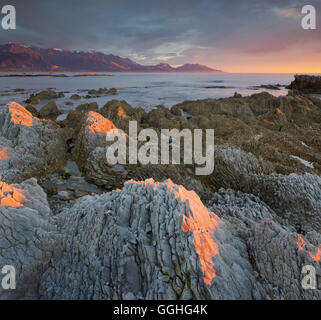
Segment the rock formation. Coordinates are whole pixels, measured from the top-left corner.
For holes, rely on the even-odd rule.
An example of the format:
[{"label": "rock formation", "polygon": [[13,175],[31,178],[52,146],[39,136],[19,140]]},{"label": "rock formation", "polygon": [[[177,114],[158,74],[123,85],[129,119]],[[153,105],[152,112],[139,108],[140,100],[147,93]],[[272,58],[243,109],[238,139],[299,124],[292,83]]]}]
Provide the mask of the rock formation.
[{"label": "rock formation", "polygon": [[60,168],[66,162],[66,147],[63,133],[56,123],[34,117],[31,113],[19,104],[13,102],[8,105],[0,109],[0,149],[4,155],[0,161],[0,175],[5,181],[17,183],[31,177],[39,177],[50,173]]},{"label": "rock formation", "polygon": [[37,184],[36,179],[33,178],[18,185],[11,185],[4,182],[0,181],[0,258],[1,263],[14,266],[16,273],[16,290],[4,290],[0,286],[0,299],[37,299],[39,296],[38,288],[42,274],[48,267],[50,260],[54,255],[59,246],[58,238],[53,227],[49,222],[50,211],[44,191]]},{"label": "rock formation", "polygon": [[306,94],[321,94],[321,78],[320,76],[300,75],[295,75],[295,80],[287,87],[290,89],[298,90],[299,91]]},{"label": "rock formation", "polygon": [[[31,105],[27,109],[13,102],[0,110],[0,260],[15,266],[17,275],[17,290],[0,290],[0,299],[321,299],[321,290],[304,290],[301,285],[302,269],[305,265],[315,266],[317,275],[321,273],[320,261],[321,257],[321,102],[293,91],[289,96],[275,98],[267,92],[246,97],[237,94],[230,98],[189,101],[173,106],[171,110],[159,106],[150,112],[133,108],[124,101],[110,100],[101,110],[96,103],[79,105],[64,121],[58,122],[47,120],[56,109],[53,104],[39,112]],[[106,158],[106,134],[116,133],[128,140],[128,124],[131,119],[137,121],[138,131],[145,128],[154,128],[161,140],[160,128],[215,129],[215,171],[210,176],[195,176],[192,165],[108,165]],[[83,190],[74,189],[71,180],[83,185]],[[95,186],[85,185],[84,178]],[[53,193],[52,183],[59,185]]]},{"label": "rock formation", "polygon": [[64,97],[64,93],[62,92],[60,92],[56,93],[55,91],[51,90],[44,90],[36,94],[31,94],[29,98],[26,101],[26,103],[37,104],[44,100],[51,100],[59,98]]},{"label": "rock formation", "polygon": [[50,102],[40,109],[39,113],[38,113],[40,118],[43,118],[52,120],[56,120],[57,117],[62,113],[58,108],[55,102],[54,101],[50,101]]},{"label": "rock formation", "polygon": [[87,196],[76,200],[70,208],[65,208],[57,215],[50,218],[45,196],[34,180],[30,180],[20,185],[13,186],[2,184],[0,190],[17,188],[22,196],[16,197],[19,205],[4,204],[0,206],[0,221],[12,231],[2,228],[0,257],[16,265],[20,290],[1,292],[3,298],[78,299],[321,299],[321,290],[302,290],[300,274],[303,266],[307,264],[313,265],[320,273],[320,234],[313,231],[303,237],[285,223],[263,202],[255,196],[222,189],[213,195],[207,209],[194,191],[187,191],[184,187],[173,184],[171,179],[161,184],[150,179],[141,182],[129,181],[122,190],[118,190],[98,196]]}]

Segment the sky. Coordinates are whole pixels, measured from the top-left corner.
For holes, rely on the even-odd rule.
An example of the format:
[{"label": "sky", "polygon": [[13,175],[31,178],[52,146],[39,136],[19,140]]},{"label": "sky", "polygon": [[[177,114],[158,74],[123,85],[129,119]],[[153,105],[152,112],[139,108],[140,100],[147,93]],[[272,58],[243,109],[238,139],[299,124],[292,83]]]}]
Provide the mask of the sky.
[{"label": "sky", "polygon": [[[228,72],[293,73],[321,73],[321,0],[149,0],[41,0],[0,0],[0,7],[9,4],[16,7],[17,30],[0,30],[0,44],[14,42],[48,48],[59,48],[84,51],[94,50],[129,58],[139,63],[147,65],[163,62],[176,66],[186,63],[199,63]],[[304,16],[301,12],[303,5],[313,5],[316,9],[316,30],[304,30],[301,26],[301,21]]]}]

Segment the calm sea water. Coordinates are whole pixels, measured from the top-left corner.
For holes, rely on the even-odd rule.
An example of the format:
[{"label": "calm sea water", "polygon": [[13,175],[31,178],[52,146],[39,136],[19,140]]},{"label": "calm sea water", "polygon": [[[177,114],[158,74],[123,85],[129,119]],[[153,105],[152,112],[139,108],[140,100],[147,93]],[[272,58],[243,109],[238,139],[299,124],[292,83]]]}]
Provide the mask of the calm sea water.
[{"label": "calm sea water", "polygon": [[[279,90],[270,90],[253,88],[257,86],[269,84],[276,85],[274,84],[288,85],[294,78],[294,74],[212,74],[180,73],[116,73],[109,77],[72,77],[64,78],[52,77],[18,78],[0,78],[0,104],[2,105],[14,100],[19,103],[26,104],[24,102],[31,93],[35,93],[48,88],[52,88],[57,91],[68,91],[63,98],[56,100],[58,107],[67,113],[81,103],[97,101],[101,107],[108,101],[112,99],[125,100],[131,105],[135,107],[140,106],[147,110],[151,110],[158,105],[163,105],[168,107],[186,100],[195,100],[199,99],[228,97],[237,92],[243,95],[248,95],[262,91],[267,91],[276,96],[288,94],[285,88]],[[87,92],[80,92],[77,90],[92,89],[97,89],[101,87],[112,88],[119,88],[117,96],[108,96],[90,99],[73,100],[74,106],[69,106],[65,105],[71,95],[77,93],[84,96]],[[12,94],[13,90],[20,88],[25,89],[25,91]],[[37,106],[39,109],[43,104]]]}]

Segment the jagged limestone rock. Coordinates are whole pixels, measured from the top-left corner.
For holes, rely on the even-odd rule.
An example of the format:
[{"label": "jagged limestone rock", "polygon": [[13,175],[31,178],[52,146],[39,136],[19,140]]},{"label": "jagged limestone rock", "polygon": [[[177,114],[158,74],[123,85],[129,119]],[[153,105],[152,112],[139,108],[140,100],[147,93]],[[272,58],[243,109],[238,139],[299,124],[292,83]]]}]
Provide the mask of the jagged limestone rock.
[{"label": "jagged limestone rock", "polygon": [[[190,192],[181,186],[174,185],[170,180],[162,184],[147,179],[143,182],[130,181],[123,189],[97,196],[88,196],[75,201],[74,206],[64,211],[54,218],[65,244],[64,254],[52,263],[42,277],[39,294],[42,299],[180,299],[186,298],[201,299],[298,299],[321,298],[320,290],[304,291],[301,286],[301,269],[306,264],[313,264],[320,273],[320,266],[312,258],[312,253],[317,256],[316,247],[307,241],[305,249],[298,247],[299,235],[288,226],[281,226],[279,217],[263,202],[254,196],[228,190],[222,190],[215,194],[208,211],[194,192]],[[313,235],[314,242],[320,240],[320,235]]]},{"label": "jagged limestone rock", "polygon": [[63,166],[66,161],[66,146],[61,129],[53,122],[36,118],[22,106],[12,101],[11,103],[0,109],[0,150],[7,149],[7,158],[0,160],[0,175],[6,182],[20,182],[31,177],[39,177],[54,171]]},{"label": "jagged limestone rock", "polygon": [[46,199],[46,195],[43,191],[37,184],[36,180],[32,178],[18,185],[10,185],[0,180],[0,266],[11,265],[15,268],[16,274],[16,289],[12,290],[4,290],[0,285],[0,299],[38,299],[39,295],[38,288],[42,274],[47,269],[51,259],[54,255],[59,253],[59,236],[55,232],[54,226],[49,223],[50,210]]},{"label": "jagged limestone rock", "polygon": [[[99,113],[92,111],[84,116],[76,131],[76,145],[72,152],[72,156],[82,170],[87,180],[107,190],[111,190],[122,186],[128,179],[142,180],[153,178],[158,181],[163,181],[170,178],[177,184],[181,184],[188,188],[192,188],[199,193],[205,192],[202,184],[186,169],[184,165],[139,165],[125,165],[117,164],[113,166],[108,163],[106,156],[107,147],[111,144],[106,139],[106,135],[112,132],[117,134],[124,134],[127,141],[128,137],[126,133],[121,133],[112,121],[108,118],[106,118]],[[115,113],[114,117],[118,116]]]},{"label": "jagged limestone rock", "polygon": [[252,266],[252,270],[256,276],[257,281],[256,286],[261,289],[253,293],[252,299],[320,299],[321,295],[321,289],[311,290],[304,290],[301,285],[302,270],[305,265],[312,265],[316,270],[316,274],[320,274],[321,270],[320,266],[321,252],[321,234],[316,232],[310,232],[304,236],[311,242],[304,241],[301,235],[296,233],[295,229],[289,225],[262,201],[256,196],[230,190],[221,189],[218,193],[214,194],[213,198],[208,204],[208,209],[216,212],[225,223],[228,230],[238,237],[244,246],[244,251],[238,254],[245,255]]},{"label": "jagged limestone rock", "polygon": [[[60,214],[56,219],[61,234],[65,235],[65,254],[47,270],[41,283],[40,291],[45,299],[122,299],[130,295],[134,298],[157,299],[175,299],[185,297],[192,297],[196,299],[213,298],[233,298],[250,297],[251,285],[255,286],[254,278],[249,271],[251,267],[246,260],[241,258],[237,261],[240,265],[239,282],[229,287],[225,285],[222,290],[216,285],[225,282],[225,275],[233,270],[226,266],[224,260],[217,251],[221,243],[230,237],[228,232],[217,231],[219,240],[217,245],[215,231],[220,227],[221,223],[218,217],[207,210],[194,192],[188,192],[185,188],[175,185],[170,181],[163,183],[155,183],[152,179],[141,183],[130,182],[119,192],[115,191],[96,197],[86,197],[79,199],[71,209]],[[231,244],[232,251],[239,252]],[[215,269],[219,270],[216,281]],[[236,288],[241,285],[243,292]],[[223,256],[228,252],[222,249]],[[242,279],[248,280],[241,284]],[[219,272],[224,272],[220,278]]]},{"label": "jagged limestone rock", "polygon": [[307,173],[303,175],[292,174],[288,175],[281,175],[273,174],[269,175],[255,174],[251,174],[246,177],[246,182],[244,185],[243,191],[256,195],[265,202],[278,214],[289,221],[293,225],[299,222],[306,231],[316,230],[317,232],[321,233],[321,177]]}]

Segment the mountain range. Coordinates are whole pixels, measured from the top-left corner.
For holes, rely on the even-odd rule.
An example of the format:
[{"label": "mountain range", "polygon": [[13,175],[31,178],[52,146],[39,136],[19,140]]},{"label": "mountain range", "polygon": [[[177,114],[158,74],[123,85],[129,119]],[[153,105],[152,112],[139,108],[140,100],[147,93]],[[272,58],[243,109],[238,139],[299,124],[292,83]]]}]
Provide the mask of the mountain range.
[{"label": "mountain range", "polygon": [[45,49],[37,47],[26,46],[14,43],[0,45],[0,71],[14,71],[18,72],[33,71],[55,71],[70,71],[77,72],[81,71],[110,72],[203,72],[214,73],[223,71],[210,68],[206,66],[198,64],[187,64],[177,67],[173,67],[166,63],[160,63],[156,65],[141,65],[127,58],[123,58],[115,55],[92,51],[87,52],[83,51],[72,51],[54,48]]}]

